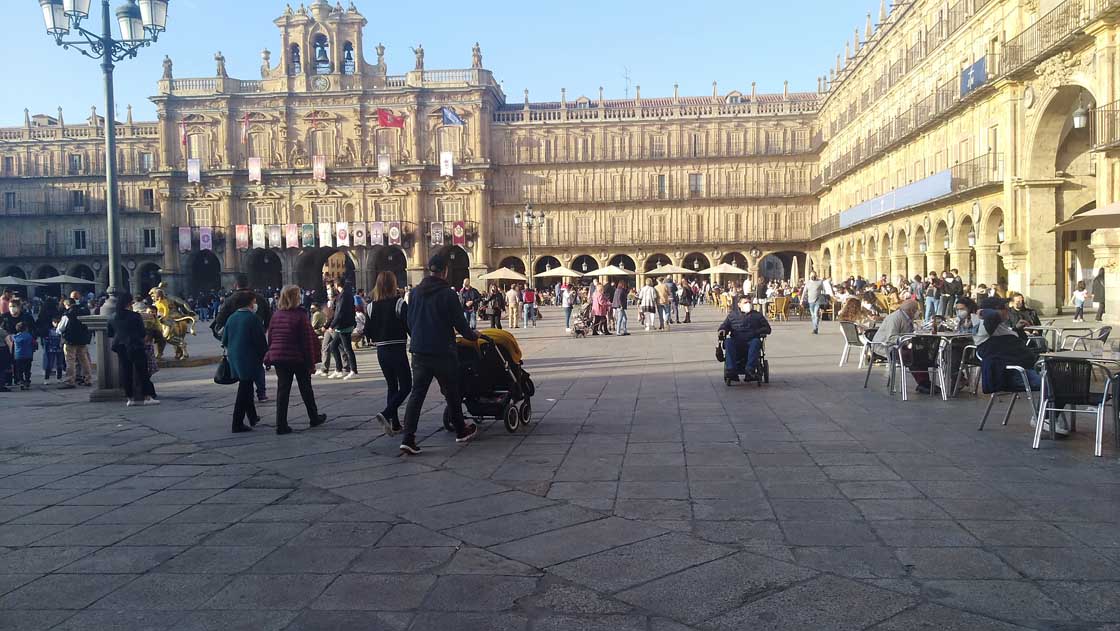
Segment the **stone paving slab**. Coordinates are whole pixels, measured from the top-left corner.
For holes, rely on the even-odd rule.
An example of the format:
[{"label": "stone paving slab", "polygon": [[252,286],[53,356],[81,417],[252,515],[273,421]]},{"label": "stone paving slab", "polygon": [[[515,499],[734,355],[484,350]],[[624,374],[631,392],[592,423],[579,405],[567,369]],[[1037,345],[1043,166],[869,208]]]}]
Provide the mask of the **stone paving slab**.
[{"label": "stone paving slab", "polygon": [[460,447],[440,428],[441,401],[429,395],[421,421],[421,457],[404,458],[371,418],[385,396],[373,353],[359,350],[361,377],[350,382],[315,380],[316,395],[331,421],[312,431],[293,407],[296,434],[280,438],[270,431],[274,402],[261,406],[264,423],[247,436],[227,434],[233,391],[212,385],[209,368],[166,368],[155,380],[165,404],[157,410],[88,403],[81,391],[36,390],[7,397],[12,413],[0,419],[0,629],[197,629],[594,630],[682,631],[736,629],[1015,630],[1120,628],[1120,464],[1109,433],[1104,458],[1094,459],[1086,430],[1033,452],[1026,418],[1016,413],[1010,425],[974,430],[985,400],[888,397],[878,376],[863,390],[860,370],[835,366],[842,339],[832,323],[814,337],[801,322],[779,323],[767,343],[773,378],[770,385],[726,388],[710,355],[718,313],[701,307],[693,321],[668,333],[574,340],[547,326],[518,334],[537,387],[534,422],[514,435],[491,423],[477,442]]}]

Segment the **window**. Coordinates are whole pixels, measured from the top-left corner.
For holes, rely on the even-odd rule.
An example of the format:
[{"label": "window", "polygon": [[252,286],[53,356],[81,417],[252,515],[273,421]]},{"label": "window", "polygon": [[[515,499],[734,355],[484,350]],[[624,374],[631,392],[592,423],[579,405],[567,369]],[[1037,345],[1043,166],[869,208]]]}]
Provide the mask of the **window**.
[{"label": "window", "polygon": [[576,217],[576,234],[577,242],[584,243],[589,243],[594,242],[595,238],[592,228],[592,217],[583,216],[583,217]]},{"label": "window", "polygon": [[630,244],[631,240],[629,226],[629,216],[613,216],[611,219],[611,235],[614,243],[619,244]]},{"label": "window", "polygon": [[701,154],[701,139],[699,134],[691,134],[689,141],[690,157],[699,157]]},{"label": "window", "polygon": [[84,251],[88,249],[87,232],[83,229],[75,229],[73,232],[73,237],[74,249],[80,251]]},{"label": "window", "polygon": [[68,157],[68,175],[77,175],[81,173],[83,162],[82,155],[78,154],[70,154]]},{"label": "window", "polygon": [[451,152],[454,156],[459,157],[460,149],[460,142],[462,126],[446,126],[439,129],[439,150],[442,152]]},{"label": "window", "polygon": [[741,232],[740,224],[741,216],[738,214],[729,214],[727,218],[728,233],[727,237],[733,241],[738,241],[740,238],[740,230]]},{"label": "window", "polygon": [[2,167],[4,176],[9,176],[14,175],[14,157],[3,157],[3,165]]},{"label": "window", "polygon": [[437,214],[435,220],[448,223],[465,220],[464,214],[463,199],[441,199],[437,201]]},{"label": "window", "polygon": [[143,247],[146,249],[155,249],[158,247],[157,242],[157,230],[154,228],[144,228],[142,232]]},{"label": "window", "polygon": [[692,198],[703,196],[703,174],[699,173],[690,173],[688,177],[689,187],[689,194]]},{"label": "window", "polygon": [[192,205],[188,207],[188,213],[189,225],[194,226],[215,226],[213,208],[212,203],[201,203]]},{"label": "window", "polygon": [[665,199],[667,196],[667,175],[657,175],[657,187],[658,191],[657,194],[659,199]]},{"label": "window", "polygon": [[4,209],[7,211],[15,211],[17,203],[16,196],[16,192],[4,192]]},{"label": "window", "polygon": [[85,211],[85,199],[84,192],[80,190],[70,191],[71,208],[76,211]]},{"label": "window", "polygon": [[398,130],[391,128],[382,128],[377,130],[377,149],[378,155],[386,155],[390,156],[391,162],[396,161],[398,154],[398,141],[399,137]]},{"label": "window", "polygon": [[[273,224],[280,223],[277,219],[274,203],[269,202],[259,202],[250,204],[250,215],[254,224]],[[208,224],[198,224],[201,225],[210,225]]]},{"label": "window", "polygon": [[149,152],[141,152],[139,155],[139,171],[142,173],[148,173],[152,171],[154,166],[153,154]]},{"label": "window", "polygon": [[154,189],[146,188],[141,190],[141,207],[145,210],[150,211],[154,210]]},{"label": "window", "polygon": [[655,136],[650,138],[650,156],[654,158],[661,158],[665,157],[666,147],[665,138],[661,136]]},{"label": "window", "polygon": [[666,228],[667,224],[667,218],[663,215],[649,216],[649,234],[647,238],[651,241],[656,242],[662,242],[667,240],[668,236]]}]

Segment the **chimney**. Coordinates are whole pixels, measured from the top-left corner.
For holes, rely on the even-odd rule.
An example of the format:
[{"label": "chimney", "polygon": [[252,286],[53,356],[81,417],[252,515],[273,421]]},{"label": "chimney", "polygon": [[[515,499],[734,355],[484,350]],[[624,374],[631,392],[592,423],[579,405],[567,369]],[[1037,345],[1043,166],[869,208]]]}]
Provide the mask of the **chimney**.
[{"label": "chimney", "polygon": [[679,99],[679,84],[675,83],[674,86],[674,90],[673,95],[675,100]]}]

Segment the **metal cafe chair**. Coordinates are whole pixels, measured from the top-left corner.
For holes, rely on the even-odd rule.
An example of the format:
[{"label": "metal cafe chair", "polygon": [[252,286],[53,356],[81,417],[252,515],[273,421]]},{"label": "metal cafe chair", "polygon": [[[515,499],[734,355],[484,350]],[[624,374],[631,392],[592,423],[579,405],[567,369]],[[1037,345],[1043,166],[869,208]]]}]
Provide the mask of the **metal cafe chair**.
[{"label": "metal cafe chair", "polygon": [[[997,398],[1004,394],[1012,394],[1012,398],[1005,413],[1002,425],[1006,426],[1020,394],[1025,393],[1032,408],[1032,415],[1036,409],[1026,370],[1023,366],[1009,365],[1005,367],[1005,373],[1009,371],[1017,373],[1021,381],[1024,390],[1003,390],[989,391],[985,389],[984,394],[990,394],[989,401],[977,431],[983,431],[988,417]],[[976,361],[983,361],[978,352],[975,353]]]},{"label": "metal cafe chair", "polygon": [[845,344],[840,360],[839,367],[844,367],[848,361],[851,349],[856,348],[860,348],[859,369],[863,368],[869,353],[870,340],[860,333],[858,326],[854,322],[846,321],[839,321]]},{"label": "metal cafe chair", "polygon": [[[940,367],[941,355],[940,350],[942,342],[941,338],[931,335],[914,335],[901,338],[895,350],[897,357],[896,365],[898,369],[900,386],[903,402],[908,400],[907,384],[905,378],[906,373],[914,374],[920,372],[927,372],[930,382],[930,395],[934,397],[934,385],[938,382],[938,386],[944,393],[947,387],[944,372]],[[909,350],[909,359],[904,358],[903,350]],[[926,364],[925,369],[917,369],[913,366]]]},{"label": "metal cafe chair", "polygon": [[[974,395],[979,387],[979,377],[978,372],[981,365],[977,355],[977,345],[968,345],[963,349],[960,369],[956,378],[950,396],[955,397],[959,394],[962,383],[966,378],[972,381]],[[973,372],[977,373],[974,378]]]},{"label": "metal cafe chair", "polygon": [[1089,342],[1097,342],[1102,346],[1106,344],[1112,331],[1112,326],[1104,326],[1094,330],[1089,330],[1081,334],[1066,334],[1063,338],[1061,350],[1090,350]]},{"label": "metal cafe chair", "polygon": [[885,364],[887,368],[887,385],[889,394],[893,394],[896,354],[895,350],[897,346],[893,343],[877,343],[869,340],[867,347],[867,371],[865,377],[864,388],[867,389],[872,369],[877,365],[881,365]]},{"label": "metal cafe chair", "polygon": [[[1096,414],[1095,430],[1094,455],[1099,458],[1102,454],[1102,448],[1105,408],[1111,400],[1114,407],[1115,431],[1120,430],[1120,416],[1115,415],[1114,384],[1119,376],[1109,371],[1104,367],[1086,359],[1051,356],[1043,358],[1042,385],[1032,448],[1039,449],[1045,419],[1049,422],[1051,439],[1055,437],[1058,414],[1069,414],[1071,430],[1075,429],[1075,419],[1077,414]],[[1094,373],[1104,379],[1104,389],[1100,392],[1093,392],[1092,385]],[[1077,405],[1093,409],[1076,409]],[[1120,446],[1120,434],[1116,438]]]}]

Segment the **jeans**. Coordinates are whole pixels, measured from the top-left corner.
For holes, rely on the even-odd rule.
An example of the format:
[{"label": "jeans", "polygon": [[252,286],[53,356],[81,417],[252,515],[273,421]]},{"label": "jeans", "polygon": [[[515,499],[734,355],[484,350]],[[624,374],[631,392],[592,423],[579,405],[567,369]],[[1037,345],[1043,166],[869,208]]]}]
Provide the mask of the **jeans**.
[{"label": "jeans", "polygon": [[746,340],[732,336],[725,339],[724,343],[725,355],[725,371],[728,375],[743,372],[740,368],[743,362],[744,354],[746,358],[745,371],[750,372],[758,368],[762,342],[761,338],[753,338]]},{"label": "jeans", "polygon": [[403,436],[405,442],[413,441],[417,430],[419,417],[428,390],[433,379],[438,382],[449,410],[451,423],[457,432],[462,432],[465,428],[460,390],[458,360],[455,355],[435,355],[414,353],[412,357],[412,386],[405,413]]},{"label": "jeans", "polygon": [[66,364],[63,352],[61,350],[57,351],[52,351],[44,352],[43,363],[45,378],[50,378],[51,372],[56,372],[57,379],[61,380],[63,375],[66,370]]},{"label": "jeans", "polygon": [[924,302],[925,306],[924,319],[931,319],[938,311],[939,299],[934,297],[926,297]]},{"label": "jeans", "polygon": [[500,312],[492,312],[490,316],[490,328],[502,330],[502,320]]},{"label": "jeans", "polygon": [[809,305],[813,330],[815,332],[819,331],[820,319],[820,311],[821,305],[817,302],[810,302]]},{"label": "jeans", "polygon": [[318,416],[318,412],[311,381],[311,370],[307,365],[291,363],[276,363],[275,368],[277,376],[276,413],[276,425],[278,429],[287,427],[288,406],[293,378],[297,381],[300,394],[305,406],[310,421],[315,421]]},{"label": "jeans", "polygon": [[628,320],[626,308],[620,308],[616,309],[615,334],[619,335],[628,334]]},{"label": "jeans", "polygon": [[531,304],[523,304],[523,318],[524,322],[523,325],[526,329],[532,322],[532,326],[536,327],[535,320],[535,305]]},{"label": "jeans", "polygon": [[658,325],[659,329],[664,327],[664,325],[672,321],[671,314],[671,304],[658,305]]},{"label": "jeans", "polygon": [[470,328],[475,329],[477,328],[477,311],[464,311],[464,316]]},{"label": "jeans", "polygon": [[155,397],[154,386],[151,381],[148,373],[147,356],[144,349],[127,352],[117,351],[122,386],[127,398],[134,401],[142,400],[146,397]]},{"label": "jeans", "polygon": [[65,344],[64,349],[66,356],[66,367],[67,383],[74,386],[78,383],[92,383],[92,370],[90,357],[87,345],[77,345]]},{"label": "jeans", "polygon": [[247,417],[253,425],[260,420],[255,407],[253,396],[254,386],[254,380],[242,380],[238,382],[238,388],[233,411],[232,426],[236,428],[244,425],[244,421]]},{"label": "jeans", "polygon": [[404,343],[377,347],[377,358],[386,381],[387,389],[386,406],[382,413],[387,420],[399,422],[399,408],[408,397],[412,387],[412,377]]},{"label": "jeans", "polygon": [[671,313],[672,317],[671,320],[676,323],[680,323],[679,302],[672,302],[670,306],[671,306]]},{"label": "jeans", "polygon": [[332,339],[330,347],[330,351],[339,369],[343,367],[342,351],[345,351],[346,362],[349,366],[350,371],[356,373],[356,357],[352,345],[351,333],[340,332],[336,331]]},{"label": "jeans", "polygon": [[253,382],[255,386],[257,397],[262,399],[266,397],[266,372],[264,366],[261,364]]},{"label": "jeans", "polygon": [[565,329],[570,331],[571,327],[571,319],[573,307],[564,307]]}]

